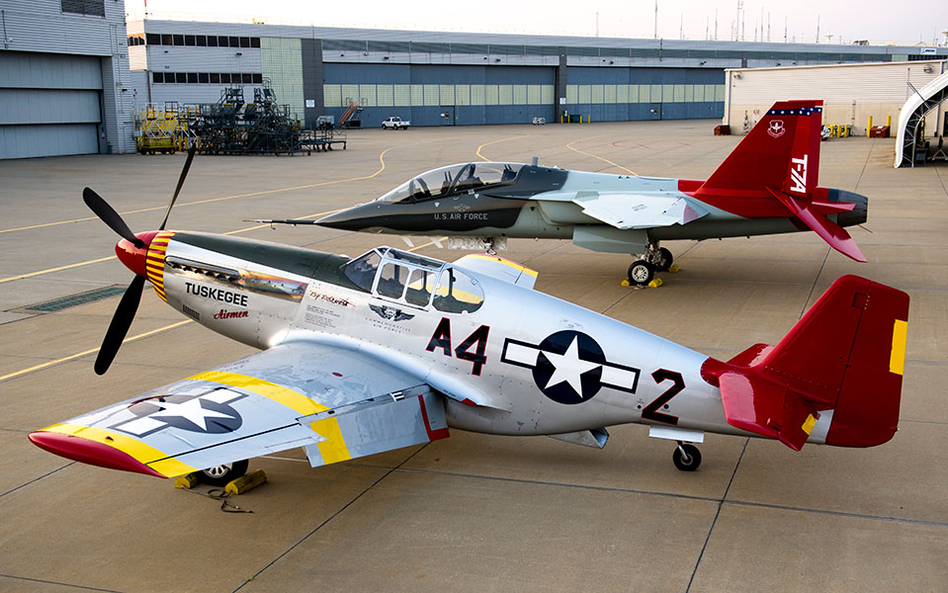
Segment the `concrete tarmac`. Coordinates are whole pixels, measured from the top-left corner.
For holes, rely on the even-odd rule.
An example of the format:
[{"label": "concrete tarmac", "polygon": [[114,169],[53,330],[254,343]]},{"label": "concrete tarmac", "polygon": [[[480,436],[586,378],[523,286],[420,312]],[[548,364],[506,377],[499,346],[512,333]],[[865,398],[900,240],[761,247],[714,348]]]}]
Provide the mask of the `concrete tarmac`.
[{"label": "concrete tarmac", "polygon": [[[250,462],[269,476],[268,484],[229,500],[253,514],[222,513],[219,502],[173,487],[172,482],[69,462],[30,445],[26,433],[247,355],[253,351],[185,320],[147,289],[129,337],[108,374],[96,377],[91,366],[119,295],[46,313],[30,307],[87,291],[128,285],[133,276],[112,255],[116,236],[81,203],[81,188],[91,185],[139,232],[159,225],[185,156],[81,156],[0,162],[0,527],[0,591],[514,591],[805,592],[818,591],[945,591],[948,587],[948,454],[943,446],[948,433],[948,167],[893,170],[894,140],[851,138],[823,142],[820,183],[869,196],[869,230],[849,229],[870,262],[860,265],[838,254],[812,233],[701,242],[666,242],[682,268],[657,289],[631,289],[620,286],[631,257],[588,252],[565,241],[514,239],[504,255],[540,272],[536,288],[726,360],[757,342],[776,343],[838,275],[856,273],[910,292],[912,300],[899,432],[890,443],[867,450],[809,446],[797,453],[774,441],[708,435],[699,472],[685,474],[672,466],[673,443],[649,439],[644,426],[615,426],[606,449],[594,450],[544,438],[495,437],[453,430],[450,439],[313,470],[299,450]],[[741,138],[712,136],[713,120],[572,125],[470,127],[350,132],[348,150],[294,157],[197,157],[168,227],[234,234],[355,256],[382,243],[405,248],[400,237],[356,234],[313,227],[268,227],[245,219],[311,217],[375,198],[423,170],[482,159],[530,162],[598,172],[706,179]],[[419,253],[451,261],[464,254],[439,249],[423,238],[412,241]]]}]

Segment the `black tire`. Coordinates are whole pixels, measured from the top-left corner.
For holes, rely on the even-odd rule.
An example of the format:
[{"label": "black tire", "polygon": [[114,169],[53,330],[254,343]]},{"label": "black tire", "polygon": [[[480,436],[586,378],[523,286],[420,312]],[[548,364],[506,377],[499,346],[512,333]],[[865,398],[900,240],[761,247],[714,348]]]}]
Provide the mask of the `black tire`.
[{"label": "black tire", "polygon": [[230,482],[245,475],[249,467],[249,460],[242,460],[229,464],[224,464],[205,469],[201,471],[201,475],[202,481],[208,484],[216,486],[224,486]]},{"label": "black tire", "polygon": [[[673,453],[673,461],[676,468],[681,471],[693,471],[697,470],[701,463],[701,455],[699,449],[694,445],[685,443],[680,447],[676,447]],[[686,462],[682,453],[683,448],[689,460]]]},{"label": "black tire", "polygon": [[644,260],[638,260],[632,263],[628,270],[628,279],[630,284],[647,285],[653,279],[654,273],[653,266]]},{"label": "black tire", "polygon": [[654,264],[658,271],[667,271],[671,266],[673,262],[673,254],[666,248],[659,248],[657,258]]}]

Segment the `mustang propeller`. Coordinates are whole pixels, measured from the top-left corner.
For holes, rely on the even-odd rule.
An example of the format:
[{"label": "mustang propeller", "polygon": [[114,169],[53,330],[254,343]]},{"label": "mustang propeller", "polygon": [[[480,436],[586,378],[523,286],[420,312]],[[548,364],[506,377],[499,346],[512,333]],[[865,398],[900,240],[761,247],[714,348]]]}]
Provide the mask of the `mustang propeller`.
[{"label": "mustang propeller", "polygon": [[156,231],[134,234],[118,213],[100,196],[90,188],[86,187],[83,191],[83,201],[97,216],[123,239],[116,244],[115,251],[120,260],[136,274],[123,296],[113,316],[98,353],[94,366],[95,373],[103,375],[109,368],[125,338],[139,306],[146,277],[145,260],[150,242],[157,233],[165,229],[172,208],[178,196],[189,171],[195,152],[195,146],[191,145],[186,161],[178,181],[177,186],[160,225]]}]

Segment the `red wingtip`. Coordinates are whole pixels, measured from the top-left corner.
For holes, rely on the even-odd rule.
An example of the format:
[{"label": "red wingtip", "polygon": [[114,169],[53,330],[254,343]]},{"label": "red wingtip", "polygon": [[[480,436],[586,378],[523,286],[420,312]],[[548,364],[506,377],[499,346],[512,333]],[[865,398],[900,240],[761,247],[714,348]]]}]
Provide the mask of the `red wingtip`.
[{"label": "red wingtip", "polygon": [[45,431],[39,431],[28,434],[29,440],[35,445],[51,453],[73,460],[106,468],[141,473],[148,475],[162,478],[166,477],[120,450],[105,444],[77,436]]}]

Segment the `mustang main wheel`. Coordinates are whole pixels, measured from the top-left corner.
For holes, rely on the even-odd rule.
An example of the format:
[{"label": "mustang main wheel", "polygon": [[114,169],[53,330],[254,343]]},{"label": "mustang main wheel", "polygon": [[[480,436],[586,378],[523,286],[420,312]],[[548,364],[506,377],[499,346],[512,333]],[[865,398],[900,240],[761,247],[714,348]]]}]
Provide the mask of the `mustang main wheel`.
[{"label": "mustang main wheel", "polygon": [[674,451],[673,456],[673,461],[677,469],[684,471],[695,471],[700,466],[701,460],[701,455],[699,450],[695,445],[684,443],[678,446]]},{"label": "mustang main wheel", "polygon": [[652,280],[654,273],[652,266],[647,262],[643,260],[637,260],[628,268],[628,276],[630,283],[635,283],[641,285],[646,285]]},{"label": "mustang main wheel", "polygon": [[217,486],[223,486],[236,479],[245,475],[249,467],[249,460],[243,460],[228,464],[224,464],[207,468],[202,471],[202,478],[205,483]]},{"label": "mustang main wheel", "polygon": [[654,262],[655,267],[660,271],[667,271],[671,266],[673,262],[673,254],[666,248],[663,247],[658,249],[657,257]]}]

